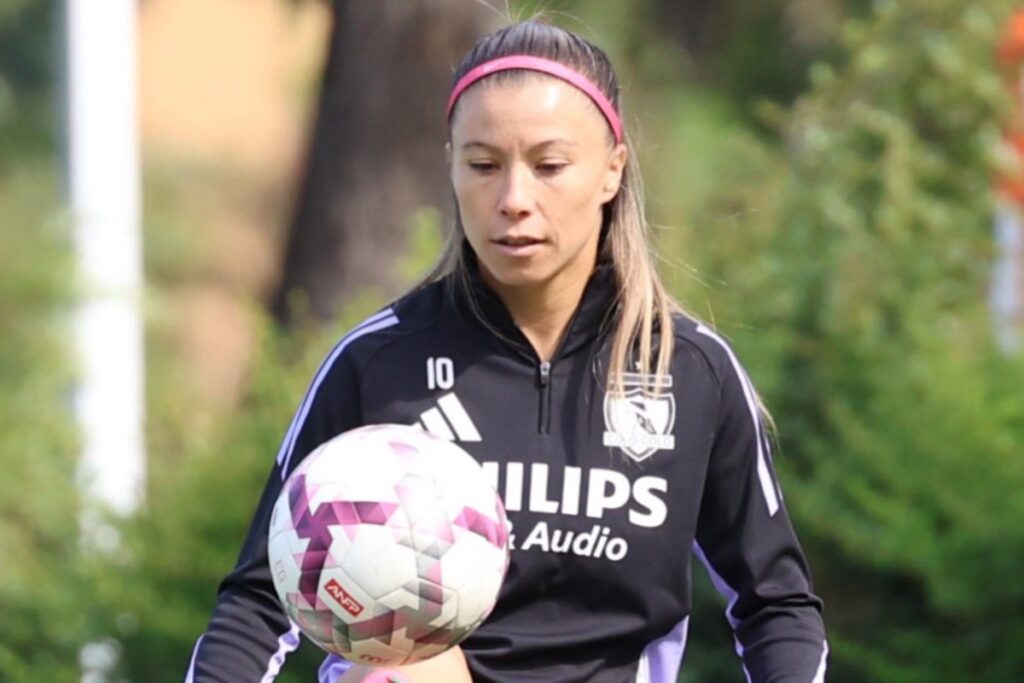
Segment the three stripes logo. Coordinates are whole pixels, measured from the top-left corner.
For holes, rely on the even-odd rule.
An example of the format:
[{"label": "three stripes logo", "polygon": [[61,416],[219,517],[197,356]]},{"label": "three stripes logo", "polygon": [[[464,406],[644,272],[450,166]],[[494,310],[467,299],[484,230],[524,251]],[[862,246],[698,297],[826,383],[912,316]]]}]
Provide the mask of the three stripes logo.
[{"label": "three stripes logo", "polygon": [[482,442],[481,436],[456,394],[452,392],[444,395],[437,400],[437,405],[421,413],[415,425],[435,436],[451,441],[472,442]]}]

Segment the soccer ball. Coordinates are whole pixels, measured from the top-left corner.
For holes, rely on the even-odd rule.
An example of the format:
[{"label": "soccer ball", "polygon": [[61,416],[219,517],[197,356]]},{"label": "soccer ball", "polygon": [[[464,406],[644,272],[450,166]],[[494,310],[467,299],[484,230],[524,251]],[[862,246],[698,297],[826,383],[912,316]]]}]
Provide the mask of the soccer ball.
[{"label": "soccer ball", "polygon": [[286,481],[273,509],[269,531],[269,560],[275,588],[288,615],[308,638],[324,649],[358,663],[381,667],[407,664],[434,656],[462,641],[486,618],[494,606],[509,560],[509,533],[503,505],[480,465],[460,447],[411,426],[375,425],[355,429],[333,438],[309,454]]}]

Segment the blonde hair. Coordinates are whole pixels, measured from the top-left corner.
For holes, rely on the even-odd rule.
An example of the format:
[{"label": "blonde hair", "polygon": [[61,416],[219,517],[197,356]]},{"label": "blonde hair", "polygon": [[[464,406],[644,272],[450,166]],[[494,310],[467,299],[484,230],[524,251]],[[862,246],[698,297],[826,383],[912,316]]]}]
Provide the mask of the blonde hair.
[{"label": "blonde hair", "polygon": [[[617,395],[624,393],[625,375],[637,373],[643,378],[644,389],[652,393],[660,392],[671,361],[674,340],[672,314],[682,309],[667,292],[656,270],[654,256],[650,250],[641,179],[628,134],[623,134],[628,156],[618,192],[605,206],[602,230],[601,257],[610,262],[617,285],[617,316],[606,383],[606,390]],[[513,54],[538,56],[565,64],[586,76],[605,93],[615,109],[619,112],[619,89],[617,79],[607,56],[602,50],[571,31],[536,21],[524,21],[504,28],[481,39],[469,52],[455,71],[453,83],[481,63]],[[427,280],[454,275],[472,302],[465,254],[466,236],[457,209],[455,223],[439,262]],[[508,80],[524,77],[522,71],[503,71],[486,78]]]}]

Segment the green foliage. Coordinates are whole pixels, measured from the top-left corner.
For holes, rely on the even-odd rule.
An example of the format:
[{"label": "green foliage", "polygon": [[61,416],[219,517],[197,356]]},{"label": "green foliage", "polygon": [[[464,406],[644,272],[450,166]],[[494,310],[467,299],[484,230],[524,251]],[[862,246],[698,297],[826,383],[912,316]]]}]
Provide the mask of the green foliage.
[{"label": "green foliage", "polygon": [[54,114],[55,58],[56,4],[45,0],[6,0],[0,7],[0,174],[14,161],[48,153],[52,147],[57,118]]},{"label": "green foliage", "polygon": [[52,164],[53,120],[54,4],[40,0],[16,0],[0,6],[0,340],[0,462],[4,475],[0,482],[0,648],[0,681],[22,683],[44,680],[62,683],[79,680],[78,656],[81,646],[90,639],[90,570],[79,546],[79,501],[75,477],[78,446],[71,402],[73,376],[69,344],[72,301],[72,253],[67,222],[59,209],[59,184]]},{"label": "green foliage", "polygon": [[[146,173],[145,258],[148,281],[147,306],[147,437],[149,486],[144,510],[121,525],[125,545],[114,567],[95,572],[95,632],[118,642],[121,655],[113,681],[177,681],[185,674],[194,642],[207,626],[219,583],[233,566],[282,437],[311,377],[334,340],[373,310],[378,301],[371,295],[349,302],[345,315],[328,331],[299,323],[285,336],[252,302],[250,327],[258,332],[257,352],[241,403],[233,410],[218,409],[201,400],[200,382],[177,345],[177,329],[182,323],[174,301],[181,289],[222,280],[209,245],[206,208],[245,197],[246,180],[230,168],[174,164],[153,160]],[[278,680],[284,683],[313,680],[323,654],[307,644],[294,655]],[[403,262],[408,269],[419,269],[423,264],[411,258]],[[432,222],[425,214],[417,225]],[[261,196],[261,206],[271,203]]]},{"label": "green foliage", "polygon": [[[341,330],[319,331],[308,329],[286,337],[274,331],[269,321],[262,320],[261,355],[255,360],[250,389],[237,415],[197,438],[183,438],[178,452],[152,452],[152,479],[161,483],[153,488],[145,511],[125,527],[130,560],[116,576],[108,575],[98,585],[106,619],[105,630],[117,636],[124,648],[123,675],[134,681],[177,680],[185,672],[192,643],[205,628],[216,599],[216,587],[234,564],[247,528],[287,424],[320,360]],[[308,645],[291,658],[280,681],[312,680],[323,654]],[[181,393],[157,399],[171,403],[182,400]],[[357,322],[347,318],[338,324],[342,327]],[[161,405],[153,408],[161,415]]]},{"label": "green foliage", "polygon": [[48,88],[52,83],[54,52],[52,42],[57,11],[54,3],[43,0],[7,0],[0,8],[0,76],[17,88],[27,90]]},{"label": "green foliage", "polygon": [[[97,585],[104,607],[106,633],[115,633],[124,646],[123,674],[133,681],[175,680],[187,667],[189,649],[205,628],[216,599],[216,587],[235,562],[256,505],[258,492],[263,488],[282,437],[311,377],[333,343],[374,309],[373,303],[352,304],[333,328],[327,330],[301,325],[286,335],[274,328],[270,320],[256,313],[260,353],[254,361],[249,389],[237,413],[212,428],[163,445],[178,450],[171,452],[157,450],[151,453],[153,489],[144,512],[126,526],[130,561],[116,576],[109,575]],[[312,680],[324,653],[306,644],[291,658],[279,681]],[[156,395],[155,415],[176,416],[179,407],[163,405],[180,403],[183,393]],[[166,376],[174,376],[173,361],[163,360],[172,366]]]},{"label": "green foliage", "polygon": [[[729,99],[712,90],[693,88],[643,94],[648,118],[644,122],[645,137],[659,143],[642,153],[651,214],[666,283],[692,314],[729,333],[742,347],[741,357],[763,390],[773,375],[773,364],[790,340],[778,326],[768,336],[758,324],[785,300],[776,293],[767,298],[763,293],[776,285],[784,266],[772,257],[770,247],[777,235],[777,222],[789,167],[780,150],[763,142],[746,124]],[[739,683],[744,680],[730,628],[723,615],[724,603],[713,587],[704,568],[695,562],[693,604],[685,662],[680,680],[686,683]],[[788,427],[787,417],[779,419]]]},{"label": "green foliage", "polygon": [[1013,646],[1024,634],[1019,616],[1024,594],[1014,578],[1024,572],[1024,465],[1019,458],[1024,436],[1024,359],[1000,356],[992,340],[985,295],[992,259],[992,159],[1006,102],[992,54],[1009,5],[1001,0],[966,4],[951,0],[929,0],[915,3],[878,2],[870,17],[845,25],[843,66],[816,66],[811,89],[790,113],[766,112],[783,123],[788,163],[780,168],[772,151],[735,132],[718,136],[719,152],[740,163],[715,173],[722,186],[689,209],[690,231],[664,239],[674,253],[684,252],[705,283],[676,279],[685,300],[710,299],[710,309],[728,316],[715,321],[733,337],[780,423],[782,452],[777,461],[793,512],[825,599],[833,653],[832,681],[900,682],[943,680],[1002,681],[1021,679],[1024,660]]},{"label": "green foliage", "polygon": [[[1008,4],[1005,0],[888,2],[844,27],[834,63],[813,67],[810,89],[790,112],[764,106],[756,131],[746,107],[755,96],[784,103],[803,80],[751,68],[778,66],[774,37],[754,19],[781,12],[781,3],[748,9],[743,31],[764,33],[748,49],[720,54],[716,78],[681,88],[678,45],[657,29],[655,3],[549,3],[579,16],[565,21],[607,46],[625,76],[629,122],[640,119],[642,157],[668,279],[684,301],[731,336],[781,426],[777,464],[790,507],[824,597],[833,659],[830,680],[905,683],[940,680],[1008,681],[1021,679],[1024,593],[1015,580],[1024,570],[1024,397],[1024,360],[999,356],[991,343],[985,293],[992,255],[990,167],[1005,97],[990,56]],[[230,569],[289,418],[330,343],[377,304],[374,294],[352,303],[336,328],[326,331],[300,326],[286,338],[255,312],[260,347],[242,404],[231,415],[196,415],[193,381],[175,355],[160,289],[207,277],[211,268],[201,244],[202,216],[180,216],[180,200],[159,175],[149,174],[146,261],[151,279],[148,398],[151,489],[145,511],[123,528],[126,547],[114,558],[83,558],[78,554],[73,431],[69,425],[66,311],[69,262],[66,236],[52,209],[55,182],[24,159],[47,140],[21,108],[27,92],[46,98],[46,89],[26,66],[17,80],[0,71],[0,157],[14,144],[3,126],[16,126],[38,142],[16,149],[21,171],[0,183],[0,382],[0,458],[8,475],[0,485],[0,614],[0,679],[74,681],[80,644],[102,635],[116,637],[124,650],[119,675],[131,681],[180,680],[193,643],[207,622],[219,580]],[[684,681],[742,681],[720,605],[707,582],[699,579]],[[437,248],[434,216],[417,216],[414,251],[398,265],[410,280],[421,274]],[[38,0],[19,0],[0,9],[0,38],[42,11]],[[321,655],[308,646],[279,680],[310,680]],[[773,141],[762,132],[774,125],[782,133]]]},{"label": "green foliage", "polygon": [[[794,198],[785,241],[791,249],[810,249],[818,258],[793,271],[803,287],[788,323],[798,330],[795,347],[781,362],[801,382],[780,395],[779,407],[800,413],[805,431],[789,440],[793,455],[807,474],[796,488],[795,507],[818,547],[839,552],[847,568],[861,568],[870,577],[833,586],[838,635],[858,646],[835,651],[838,664],[853,677],[884,681],[924,681],[942,677],[979,681],[1017,680],[1024,672],[1024,659],[1013,648],[1024,632],[1010,605],[1024,605],[1024,593],[1014,579],[1024,568],[1024,465],[1018,455],[1024,439],[1024,410],[1018,388],[1024,385],[1024,362],[1000,356],[992,346],[985,294],[991,262],[991,157],[997,140],[1003,93],[991,56],[1007,7],[1001,2],[968,4],[932,1],[915,7],[883,2],[870,22],[850,25],[846,37],[853,58],[844,73],[819,72],[815,88],[796,111],[793,126],[798,135]],[[847,602],[861,603],[867,585],[894,610],[878,615],[884,623],[866,623],[843,615]],[[951,648],[928,646],[939,633],[953,640]]]},{"label": "green foliage", "polygon": [[89,602],[78,546],[78,504],[75,486],[76,437],[68,400],[71,384],[67,345],[70,299],[70,250],[64,223],[56,209],[56,188],[51,170],[38,163],[25,163],[0,181],[0,310],[0,461],[5,475],[0,479],[0,613],[4,614],[0,640],[0,678],[15,683],[76,680],[78,648],[87,634],[83,608]]}]

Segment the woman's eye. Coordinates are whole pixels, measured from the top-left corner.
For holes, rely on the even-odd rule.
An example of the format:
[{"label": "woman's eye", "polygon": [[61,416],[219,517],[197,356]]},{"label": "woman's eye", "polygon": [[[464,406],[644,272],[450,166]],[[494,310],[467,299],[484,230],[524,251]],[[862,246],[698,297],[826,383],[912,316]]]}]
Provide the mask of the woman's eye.
[{"label": "woman's eye", "polygon": [[491,161],[471,161],[467,163],[471,169],[480,173],[488,173],[497,169],[498,167],[496,163]]},{"label": "woman's eye", "polygon": [[563,162],[542,162],[537,165],[537,170],[543,174],[547,175],[551,175],[559,173],[567,167],[569,163]]}]

